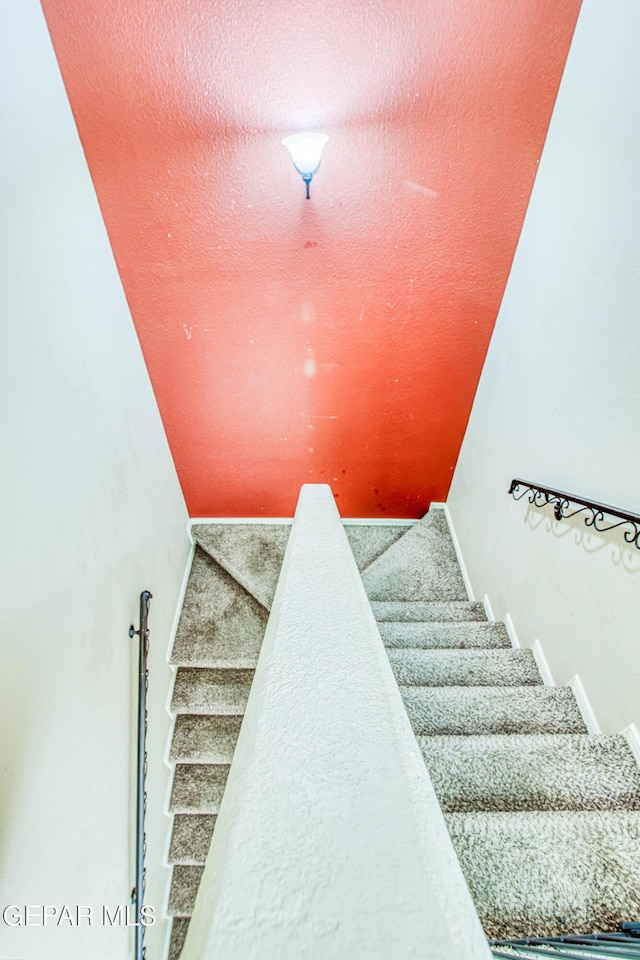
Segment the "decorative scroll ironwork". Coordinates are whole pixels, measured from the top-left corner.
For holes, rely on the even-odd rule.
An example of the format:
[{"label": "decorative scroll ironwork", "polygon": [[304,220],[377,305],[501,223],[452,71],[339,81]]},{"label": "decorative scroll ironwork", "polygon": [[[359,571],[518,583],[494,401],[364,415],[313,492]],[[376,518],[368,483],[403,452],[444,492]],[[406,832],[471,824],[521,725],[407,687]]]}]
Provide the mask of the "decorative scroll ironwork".
[{"label": "decorative scroll ironwork", "polygon": [[640,515],[630,513],[605,504],[601,504],[560,491],[553,490],[522,479],[513,479],[508,492],[518,501],[528,494],[528,502],[539,509],[548,505],[552,506],[555,517],[558,521],[569,519],[581,513],[586,513],[584,520],[585,526],[592,527],[595,531],[603,533],[618,528],[623,528],[624,541],[640,550]]}]

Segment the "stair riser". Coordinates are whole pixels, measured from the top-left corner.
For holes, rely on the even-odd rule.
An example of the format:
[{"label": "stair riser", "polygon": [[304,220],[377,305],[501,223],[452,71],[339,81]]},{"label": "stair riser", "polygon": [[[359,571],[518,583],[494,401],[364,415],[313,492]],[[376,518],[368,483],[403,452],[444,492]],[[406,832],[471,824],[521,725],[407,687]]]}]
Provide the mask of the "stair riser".
[{"label": "stair riser", "polygon": [[417,622],[422,623],[433,622],[486,621],[486,615],[482,604],[467,601],[435,602],[371,601],[371,605],[375,618],[380,622]]},{"label": "stair riser", "polygon": [[586,734],[586,728],[572,693],[569,689],[544,687],[502,688],[443,687],[437,688],[411,687],[400,687],[405,706],[416,735],[454,735],[529,734]]},{"label": "stair riser", "polygon": [[175,769],[170,805],[170,813],[218,814],[229,770],[229,765],[189,764],[178,764]]},{"label": "stair riser", "polygon": [[640,915],[640,812],[592,812],[445,814],[448,828],[486,934],[491,939],[514,937],[556,936],[569,933],[585,933],[601,930],[615,930],[620,922]]},{"label": "stair riser", "polygon": [[208,852],[217,816],[196,814],[191,815],[177,814],[174,819],[168,862],[173,865],[204,865]]},{"label": "stair riser", "polygon": [[203,866],[184,866],[178,865],[173,868],[173,872],[168,907],[168,914],[172,917],[191,917],[199,885],[204,870]]},{"label": "stair riser", "polygon": [[379,623],[380,634],[386,647],[390,649],[416,648],[423,649],[510,649],[511,645],[504,624],[466,622],[452,623],[388,623]]},{"label": "stair riser", "polygon": [[182,951],[189,924],[189,918],[173,918],[172,924],[169,950],[167,960],[178,960]]},{"label": "stair riser", "polygon": [[230,764],[241,727],[242,717],[234,716],[217,716],[179,715],[176,720],[170,755],[171,761],[181,763],[197,763]]},{"label": "stair riser", "polygon": [[542,681],[531,652],[527,650],[507,651],[479,651],[413,650],[388,650],[389,660],[398,683],[404,685],[441,686],[503,686],[540,685]]},{"label": "stair riser", "polygon": [[176,713],[240,715],[244,713],[248,699],[254,670],[214,670],[185,668],[181,667],[177,673],[172,702],[172,711]]},{"label": "stair riser", "polygon": [[585,735],[419,737],[418,741],[442,808],[449,812],[483,811],[588,810],[640,810],[640,771],[623,737],[594,737]]}]

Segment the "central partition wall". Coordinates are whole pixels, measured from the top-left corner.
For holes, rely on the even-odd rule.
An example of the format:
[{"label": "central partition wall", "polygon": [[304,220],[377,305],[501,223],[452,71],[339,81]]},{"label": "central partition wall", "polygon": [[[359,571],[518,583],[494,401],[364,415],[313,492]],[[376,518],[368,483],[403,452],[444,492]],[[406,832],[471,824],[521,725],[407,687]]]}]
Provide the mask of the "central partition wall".
[{"label": "central partition wall", "polygon": [[232,960],[382,958],[431,960],[490,957],[488,947],[447,833],[446,826],[410,725],[329,486],[305,485],[301,494],[245,717],[181,960]]}]

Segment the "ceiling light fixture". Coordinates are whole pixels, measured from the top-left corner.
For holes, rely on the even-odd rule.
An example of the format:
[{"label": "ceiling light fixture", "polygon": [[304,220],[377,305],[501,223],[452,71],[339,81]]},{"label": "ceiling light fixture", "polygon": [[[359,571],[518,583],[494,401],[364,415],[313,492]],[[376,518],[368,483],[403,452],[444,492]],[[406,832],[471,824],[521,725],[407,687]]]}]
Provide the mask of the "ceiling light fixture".
[{"label": "ceiling light fixture", "polygon": [[319,168],[323,148],[329,138],[327,134],[317,133],[301,133],[285,137],[282,141],[289,151],[296,169],[301,175],[306,187],[306,199],[310,198],[309,188],[311,180]]}]

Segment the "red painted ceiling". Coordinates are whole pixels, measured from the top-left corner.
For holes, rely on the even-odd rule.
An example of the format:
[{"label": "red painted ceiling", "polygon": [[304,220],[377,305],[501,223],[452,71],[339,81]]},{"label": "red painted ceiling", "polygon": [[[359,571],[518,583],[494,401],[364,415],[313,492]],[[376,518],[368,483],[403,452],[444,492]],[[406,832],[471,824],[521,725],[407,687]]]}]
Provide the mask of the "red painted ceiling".
[{"label": "red painted ceiling", "polygon": [[[285,0],[42,0],[48,23],[190,513],[194,516],[291,516],[302,482],[329,482],[344,516],[419,516],[432,500],[445,500],[520,230],[579,7],[579,0],[334,0],[313,4]],[[280,138],[306,129],[317,129],[330,135],[309,201]]]}]

